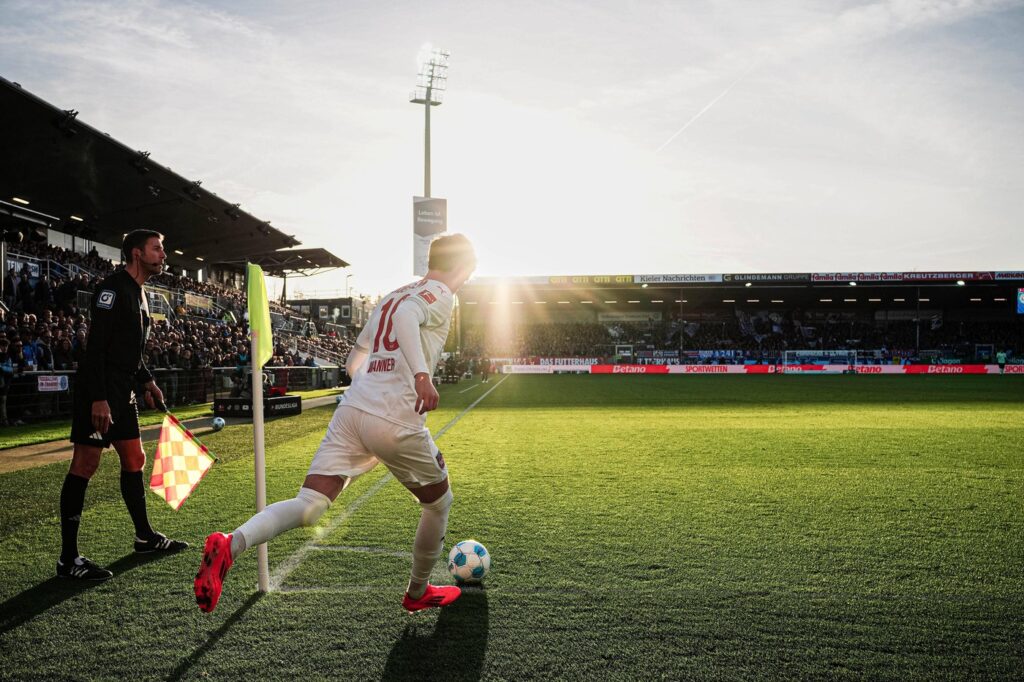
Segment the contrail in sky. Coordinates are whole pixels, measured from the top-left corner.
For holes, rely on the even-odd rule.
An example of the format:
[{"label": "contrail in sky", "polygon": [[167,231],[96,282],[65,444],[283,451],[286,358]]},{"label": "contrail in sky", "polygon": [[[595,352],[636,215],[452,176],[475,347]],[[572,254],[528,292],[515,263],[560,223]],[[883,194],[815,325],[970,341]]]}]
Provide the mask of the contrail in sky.
[{"label": "contrail in sky", "polygon": [[733,88],[750,70],[750,68],[738,77],[726,88],[717,96],[713,99],[662,144],[658,148],[655,152],[656,154],[660,152],[712,107],[721,99],[730,92]]}]

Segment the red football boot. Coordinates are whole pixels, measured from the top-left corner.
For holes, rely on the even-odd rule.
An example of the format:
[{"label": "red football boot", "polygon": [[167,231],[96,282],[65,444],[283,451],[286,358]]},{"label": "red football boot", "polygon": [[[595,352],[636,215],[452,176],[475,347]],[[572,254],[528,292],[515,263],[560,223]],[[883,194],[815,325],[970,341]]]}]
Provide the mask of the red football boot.
[{"label": "red football boot", "polygon": [[203,557],[200,567],[194,582],[194,589],[198,606],[203,612],[212,612],[218,603],[222,590],[224,579],[233,562],[231,551],[231,545],[232,535],[216,532],[209,535],[206,539]]},{"label": "red football boot", "polygon": [[435,607],[442,607],[452,603],[461,596],[461,589],[456,586],[435,586],[428,583],[424,594],[418,599],[413,600],[407,592],[403,599],[403,606],[407,611],[412,612]]}]

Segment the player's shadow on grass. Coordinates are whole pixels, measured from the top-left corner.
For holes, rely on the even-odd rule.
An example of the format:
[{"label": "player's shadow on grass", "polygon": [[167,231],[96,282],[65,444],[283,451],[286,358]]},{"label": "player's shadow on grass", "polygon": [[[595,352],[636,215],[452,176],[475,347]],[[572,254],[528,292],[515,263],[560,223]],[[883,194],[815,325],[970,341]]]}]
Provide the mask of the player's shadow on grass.
[{"label": "player's shadow on grass", "polygon": [[[205,656],[217,644],[236,622],[240,620],[252,606],[256,604],[265,594],[256,591],[244,603],[231,614],[217,630],[208,637],[206,641],[188,656],[165,678],[170,681],[177,681],[183,679],[193,666]],[[260,678],[259,674],[254,676],[256,680]]]},{"label": "player's shadow on grass", "polygon": [[[52,608],[77,595],[103,584],[103,582],[83,581],[53,577],[1,603],[0,606],[0,635],[7,633]],[[106,566],[115,575],[111,580],[116,581],[124,573],[165,556],[158,553],[146,554],[131,553]]]},{"label": "player's shadow on grass", "polygon": [[[448,680],[475,680],[481,677],[488,639],[489,627],[487,593],[482,590],[467,591],[454,603],[441,609],[433,630],[428,632],[429,625],[408,624],[401,637],[392,648],[382,676],[382,680],[425,680],[434,678]],[[412,618],[421,618],[427,614],[415,614]]]}]

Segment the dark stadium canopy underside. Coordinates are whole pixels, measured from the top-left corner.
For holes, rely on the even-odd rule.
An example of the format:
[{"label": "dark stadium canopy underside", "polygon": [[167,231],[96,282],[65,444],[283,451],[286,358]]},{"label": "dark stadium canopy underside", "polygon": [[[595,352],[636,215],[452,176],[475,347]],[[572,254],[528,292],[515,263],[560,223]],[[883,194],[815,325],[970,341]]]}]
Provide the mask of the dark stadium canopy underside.
[{"label": "dark stadium canopy underside", "polygon": [[230,260],[225,263],[243,265],[247,262],[257,264],[268,274],[274,276],[281,276],[298,274],[303,276],[322,272],[326,270],[347,267],[349,264],[322,248],[274,251],[260,254],[252,254],[243,259]]},{"label": "dark stadium canopy underside", "polygon": [[[13,213],[23,212],[22,220],[39,224],[39,213],[45,217],[45,226],[105,244],[118,245],[125,232],[141,227],[158,230],[166,235],[169,261],[187,267],[198,267],[197,258],[207,263],[229,262],[298,245],[299,241],[200,186],[201,182],[182,177],[148,156],[79,121],[76,112],[62,110],[27,92],[18,85],[0,77],[0,209],[0,227],[12,227]],[[14,196],[29,202],[26,207],[13,201]]]}]

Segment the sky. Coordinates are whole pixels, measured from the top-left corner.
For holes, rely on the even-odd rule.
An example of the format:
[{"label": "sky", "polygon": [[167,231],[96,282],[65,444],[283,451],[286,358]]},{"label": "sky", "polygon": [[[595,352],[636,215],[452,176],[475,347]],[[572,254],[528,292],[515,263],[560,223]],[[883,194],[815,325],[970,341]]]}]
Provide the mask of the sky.
[{"label": "sky", "polygon": [[482,276],[684,273],[1022,269],[1024,259],[1024,2],[1004,0],[751,1],[479,2],[238,1],[197,3],[168,0],[61,2],[0,0],[0,74],[59,107],[80,110],[80,119],[191,179],[312,247],[324,247],[352,264],[347,270],[289,282],[289,289],[382,294],[412,279],[412,197],[423,193],[423,107],[408,102],[425,47],[450,50],[449,88],[443,104],[432,111],[432,194],[448,200],[448,228],[474,240]]}]

